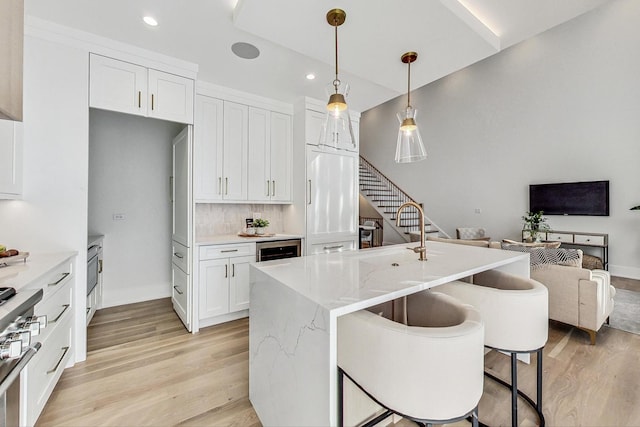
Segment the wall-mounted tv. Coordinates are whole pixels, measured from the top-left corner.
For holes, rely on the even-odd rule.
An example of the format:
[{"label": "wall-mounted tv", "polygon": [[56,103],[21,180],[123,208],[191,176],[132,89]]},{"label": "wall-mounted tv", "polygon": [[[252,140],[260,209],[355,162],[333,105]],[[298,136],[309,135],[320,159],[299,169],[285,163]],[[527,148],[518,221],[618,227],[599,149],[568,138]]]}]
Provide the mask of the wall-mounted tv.
[{"label": "wall-mounted tv", "polygon": [[529,210],[533,212],[543,211],[545,215],[573,215],[596,216],[609,216],[609,181],[591,181],[589,182],[555,183],[547,184],[534,184],[529,186]]}]

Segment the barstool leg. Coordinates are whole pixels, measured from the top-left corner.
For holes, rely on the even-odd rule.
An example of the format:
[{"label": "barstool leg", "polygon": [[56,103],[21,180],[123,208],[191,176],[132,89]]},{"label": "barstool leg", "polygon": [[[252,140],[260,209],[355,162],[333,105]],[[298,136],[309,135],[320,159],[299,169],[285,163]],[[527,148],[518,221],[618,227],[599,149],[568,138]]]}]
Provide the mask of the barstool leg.
[{"label": "barstool leg", "polygon": [[518,411],[517,406],[518,389],[517,388],[517,353],[511,353],[511,381],[512,403],[512,427],[516,427],[518,418],[517,411]]},{"label": "barstool leg", "polygon": [[542,366],[543,362],[542,357],[543,359],[543,350],[542,348],[537,351],[537,398],[536,403],[538,412],[541,414],[542,412],[542,380],[543,368]]},{"label": "barstool leg", "polygon": [[473,412],[471,418],[472,416],[472,427],[479,427],[479,414],[478,407],[477,405]]}]

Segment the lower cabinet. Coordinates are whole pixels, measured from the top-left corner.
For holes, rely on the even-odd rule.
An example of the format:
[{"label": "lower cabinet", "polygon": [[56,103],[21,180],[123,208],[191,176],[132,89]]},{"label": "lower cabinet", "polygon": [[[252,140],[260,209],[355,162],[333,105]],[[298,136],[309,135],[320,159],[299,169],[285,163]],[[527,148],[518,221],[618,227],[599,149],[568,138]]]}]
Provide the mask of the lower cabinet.
[{"label": "lower cabinet", "polygon": [[198,268],[198,303],[200,326],[206,326],[245,316],[249,306],[249,287],[250,283],[249,270],[250,263],[255,262],[255,244],[243,244],[231,245],[218,245],[204,246],[200,248],[200,256]]},{"label": "lower cabinet", "polygon": [[188,276],[186,272],[182,270],[179,266],[174,263],[172,265],[172,303],[175,311],[189,331],[191,330],[190,321],[191,317],[188,308],[189,295]]},{"label": "lower cabinet", "polygon": [[47,317],[47,324],[34,339],[41,343],[41,348],[33,357],[21,375],[22,387],[20,424],[30,426],[35,424],[62,373],[73,353],[73,285],[74,281],[73,272],[73,260],[70,259],[53,269],[31,285],[30,288],[40,288],[44,290],[43,298],[34,308],[34,314]]}]

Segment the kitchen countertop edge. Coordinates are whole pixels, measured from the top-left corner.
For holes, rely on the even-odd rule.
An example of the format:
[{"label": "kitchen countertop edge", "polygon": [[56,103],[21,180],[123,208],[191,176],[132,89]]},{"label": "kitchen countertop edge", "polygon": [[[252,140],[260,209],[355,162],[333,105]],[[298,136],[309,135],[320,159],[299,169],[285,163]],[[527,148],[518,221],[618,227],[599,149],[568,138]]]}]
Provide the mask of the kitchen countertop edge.
[{"label": "kitchen countertop edge", "polygon": [[258,242],[273,241],[286,240],[303,239],[303,235],[282,234],[278,234],[268,237],[264,236],[260,237],[245,237],[234,234],[229,234],[225,235],[204,236],[196,238],[195,246],[201,246],[223,244],[243,243],[252,242]]}]

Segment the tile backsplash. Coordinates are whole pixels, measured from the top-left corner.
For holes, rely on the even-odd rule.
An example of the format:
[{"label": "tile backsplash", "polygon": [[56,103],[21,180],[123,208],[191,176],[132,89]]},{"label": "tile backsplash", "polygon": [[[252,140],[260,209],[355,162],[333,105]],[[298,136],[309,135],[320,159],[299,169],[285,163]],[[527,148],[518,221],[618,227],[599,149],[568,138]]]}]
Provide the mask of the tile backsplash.
[{"label": "tile backsplash", "polygon": [[252,218],[254,213],[260,212],[262,218],[267,219],[270,223],[267,232],[272,233],[280,233],[284,232],[283,215],[284,205],[242,204],[196,204],[195,217],[196,238],[200,237],[217,235],[234,234],[243,230],[246,218]]}]

